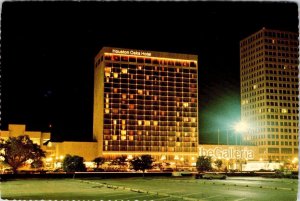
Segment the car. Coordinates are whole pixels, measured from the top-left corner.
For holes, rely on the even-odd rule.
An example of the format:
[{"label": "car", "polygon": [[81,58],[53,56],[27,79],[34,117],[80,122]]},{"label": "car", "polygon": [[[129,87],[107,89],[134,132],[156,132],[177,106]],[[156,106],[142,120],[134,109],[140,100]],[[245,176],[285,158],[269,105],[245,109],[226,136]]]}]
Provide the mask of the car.
[{"label": "car", "polygon": [[155,168],[146,170],[148,172],[160,172],[162,171],[158,168]]},{"label": "car", "polygon": [[173,172],[173,169],[171,168],[165,168],[164,167],[163,172]]},{"label": "car", "polygon": [[224,174],[216,173],[206,173],[202,175],[202,178],[205,179],[225,179],[228,177]]}]

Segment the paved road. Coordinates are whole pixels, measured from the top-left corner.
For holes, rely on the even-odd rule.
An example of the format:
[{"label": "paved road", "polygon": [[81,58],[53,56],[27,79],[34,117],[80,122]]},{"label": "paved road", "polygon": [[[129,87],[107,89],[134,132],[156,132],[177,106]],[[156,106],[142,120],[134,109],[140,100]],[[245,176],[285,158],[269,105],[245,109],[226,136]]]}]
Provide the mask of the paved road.
[{"label": "paved road", "polygon": [[266,179],[258,177],[230,177],[226,180],[208,180],[196,179],[189,177],[167,177],[149,178],[144,178],[101,179],[94,178],[94,179],[40,179],[14,180],[6,182],[2,182],[0,187],[1,193],[1,198],[7,199],[48,200],[68,200],[123,201],[177,201],[181,200],[200,201],[293,201],[297,201],[297,196],[298,184],[297,180],[285,179]]}]

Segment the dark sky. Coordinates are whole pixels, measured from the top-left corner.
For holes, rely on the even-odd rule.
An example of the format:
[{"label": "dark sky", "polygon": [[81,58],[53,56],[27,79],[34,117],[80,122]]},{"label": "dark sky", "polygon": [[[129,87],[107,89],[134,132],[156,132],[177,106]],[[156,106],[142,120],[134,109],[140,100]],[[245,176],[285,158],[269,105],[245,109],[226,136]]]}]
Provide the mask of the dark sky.
[{"label": "dark sky", "polygon": [[50,123],[52,127],[52,134],[53,140],[92,140],[93,80],[93,60],[98,51],[104,46],[130,48],[157,51],[163,51],[198,55],[199,61],[199,119],[200,143],[211,143],[219,127],[221,133],[240,118],[239,73],[239,41],[263,27],[298,32],[298,4],[290,2],[280,3],[268,2],[114,2],[28,2],[6,2],[2,3],[1,24],[1,119],[2,129],[7,129],[7,123],[27,123],[27,130],[47,130]]}]

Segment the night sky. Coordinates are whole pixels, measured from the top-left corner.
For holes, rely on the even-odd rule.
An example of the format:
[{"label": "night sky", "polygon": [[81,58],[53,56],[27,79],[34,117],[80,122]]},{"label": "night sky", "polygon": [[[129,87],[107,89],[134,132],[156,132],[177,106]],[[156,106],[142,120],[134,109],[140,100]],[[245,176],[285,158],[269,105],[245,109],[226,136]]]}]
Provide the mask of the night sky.
[{"label": "night sky", "polygon": [[[201,143],[215,143],[217,130],[222,134],[235,122],[240,121],[239,48],[239,41],[264,27],[274,29],[298,32],[298,4],[290,2],[280,3],[268,2],[115,2],[6,2],[2,3],[1,25],[1,126],[5,131],[9,123],[21,123],[27,125],[27,130],[37,130],[48,131],[51,123],[52,140],[56,141],[65,140],[92,140],[93,82],[93,60],[100,49],[104,46],[139,49],[153,51],[162,51],[198,55],[199,61],[199,130]],[[223,134],[221,140],[225,139]]]}]

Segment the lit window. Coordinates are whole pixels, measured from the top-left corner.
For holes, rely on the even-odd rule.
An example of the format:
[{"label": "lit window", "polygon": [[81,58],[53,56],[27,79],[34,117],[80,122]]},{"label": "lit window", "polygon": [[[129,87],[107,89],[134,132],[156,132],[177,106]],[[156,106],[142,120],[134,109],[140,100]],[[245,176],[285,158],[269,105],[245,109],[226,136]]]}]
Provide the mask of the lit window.
[{"label": "lit window", "polygon": [[137,134],[140,135],[142,134],[142,131],[138,131]]},{"label": "lit window", "polygon": [[142,121],[140,120],[138,120],[138,124],[139,126],[142,125]]},{"label": "lit window", "polygon": [[125,130],[126,129],[126,125],[122,125],[122,129]]},{"label": "lit window", "polygon": [[105,145],[108,145],[108,140],[105,140]]},{"label": "lit window", "polygon": [[130,94],[130,99],[133,99],[134,97],[134,95],[132,94]]},{"label": "lit window", "polygon": [[109,99],[107,97],[106,99],[106,103],[109,103]]},{"label": "lit window", "polygon": [[255,85],[254,84],[253,89],[256,89],[257,87],[257,85]]},{"label": "lit window", "polygon": [[157,126],[158,125],[158,121],[154,121],[154,126]]},{"label": "lit window", "polygon": [[182,145],[181,144],[180,142],[176,142],[176,146],[178,147]]},{"label": "lit window", "polygon": [[145,126],[150,126],[150,121],[145,121]]},{"label": "lit window", "polygon": [[105,109],[105,113],[108,114],[110,110],[109,109]]},{"label": "lit window", "polygon": [[127,69],[126,68],[122,68],[121,72],[122,70],[122,73],[127,74]]},{"label": "lit window", "polygon": [[129,140],[132,141],[134,140],[133,136],[129,136]]},{"label": "lit window", "polygon": [[142,66],[138,66],[138,69],[141,70],[142,70]]},{"label": "lit window", "polygon": [[105,67],[105,71],[106,73],[110,73],[111,72],[111,68],[109,67]]},{"label": "lit window", "polygon": [[191,118],[191,122],[196,122],[196,118]]},{"label": "lit window", "polygon": [[105,73],[105,77],[110,77],[110,73],[106,72]]},{"label": "lit window", "polygon": [[113,135],[112,138],[112,140],[117,140],[117,135]]},{"label": "lit window", "polygon": [[149,80],[149,75],[146,75],[146,80]]},{"label": "lit window", "polygon": [[130,104],[129,107],[129,109],[134,109],[134,104]]},{"label": "lit window", "polygon": [[282,109],[282,113],[287,113],[287,109]]},{"label": "lit window", "polygon": [[114,125],[118,124],[117,123],[117,120],[113,120]]},{"label": "lit window", "polygon": [[114,78],[118,78],[118,73],[114,73]]},{"label": "lit window", "polygon": [[143,94],[143,90],[138,90],[138,94],[142,95]]},{"label": "lit window", "polygon": [[[115,108],[112,110],[114,114],[118,114],[118,109]],[[114,121],[115,121],[115,120],[114,119]]]},{"label": "lit window", "polygon": [[109,104],[106,104],[106,108],[109,108]]},{"label": "lit window", "polygon": [[190,105],[187,103],[183,103],[183,107],[188,107]]},{"label": "lit window", "polygon": [[126,135],[126,130],[121,130],[121,135]]},{"label": "lit window", "polygon": [[177,112],[177,117],[181,116],[180,115],[180,112]]},{"label": "lit window", "polygon": [[106,80],[106,82],[109,82],[109,77],[107,77]]},{"label": "lit window", "polygon": [[188,118],[186,116],[184,119],[184,122],[188,122]]},{"label": "lit window", "polygon": [[119,92],[118,91],[117,87],[116,89],[115,87],[113,91],[115,92],[113,93],[115,93]]},{"label": "lit window", "polygon": [[126,120],[122,120],[122,125],[125,125],[126,124]]},{"label": "lit window", "polygon": [[126,94],[122,94],[122,99],[126,99],[127,94],[126,96]]},{"label": "lit window", "polygon": [[126,140],[126,136],[121,136],[121,140]]}]

